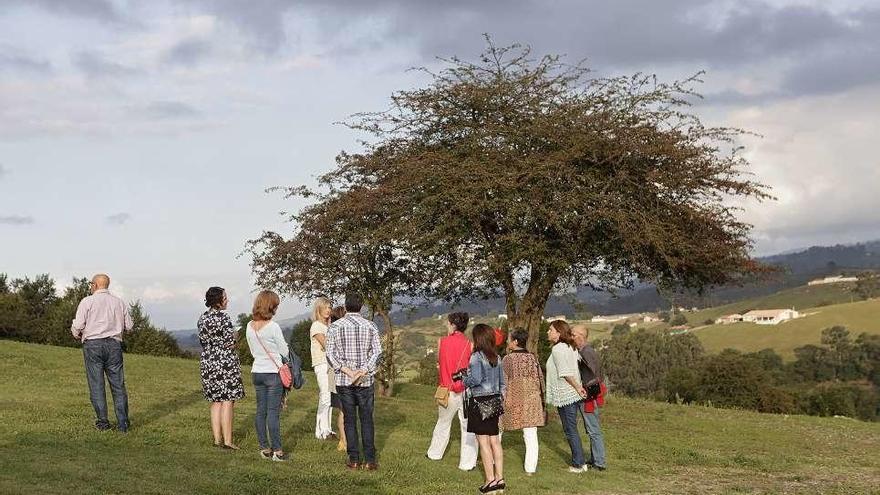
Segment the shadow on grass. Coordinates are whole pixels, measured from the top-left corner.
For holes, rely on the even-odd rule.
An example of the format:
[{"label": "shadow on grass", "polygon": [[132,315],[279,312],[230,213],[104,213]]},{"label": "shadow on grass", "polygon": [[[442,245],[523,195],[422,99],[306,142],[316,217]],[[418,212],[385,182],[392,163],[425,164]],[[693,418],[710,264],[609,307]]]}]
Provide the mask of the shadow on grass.
[{"label": "shadow on grass", "polygon": [[163,402],[158,403],[147,409],[142,414],[132,415],[134,420],[133,423],[135,427],[147,426],[188,406],[204,400],[203,392],[200,390],[193,390],[186,394],[169,399]]}]

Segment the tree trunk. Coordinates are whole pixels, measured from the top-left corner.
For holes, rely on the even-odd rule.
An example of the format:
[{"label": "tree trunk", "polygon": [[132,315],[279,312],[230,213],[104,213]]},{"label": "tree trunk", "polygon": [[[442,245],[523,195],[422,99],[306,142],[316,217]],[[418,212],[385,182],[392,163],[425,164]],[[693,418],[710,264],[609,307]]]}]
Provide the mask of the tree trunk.
[{"label": "tree trunk", "polygon": [[384,310],[377,311],[383,320],[385,326],[382,338],[382,353],[377,374],[379,386],[379,392],[382,397],[392,397],[394,390],[394,386],[397,374],[395,359],[396,349],[396,343],[391,319],[388,311]]},{"label": "tree trunk", "polygon": [[525,329],[529,332],[528,351],[537,354],[540,329],[545,307],[553,287],[559,276],[553,271],[537,269],[533,269],[526,293],[520,298],[513,288],[512,284],[504,284],[510,329],[519,328]]}]

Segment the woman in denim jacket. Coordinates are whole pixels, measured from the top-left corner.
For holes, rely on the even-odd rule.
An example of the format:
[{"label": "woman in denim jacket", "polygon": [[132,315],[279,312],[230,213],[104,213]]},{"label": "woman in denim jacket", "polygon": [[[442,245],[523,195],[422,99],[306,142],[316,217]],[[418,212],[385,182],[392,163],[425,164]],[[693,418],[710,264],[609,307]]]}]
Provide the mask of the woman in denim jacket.
[{"label": "woman in denim jacket", "polygon": [[477,403],[500,399],[506,391],[506,386],[502,366],[495,345],[494,331],[489,325],[478,324],[473,329],[474,350],[470,358],[467,374],[463,376],[463,382],[467,389],[467,394],[470,398],[467,408],[467,431],[476,435],[484,469],[485,484],[480,487],[480,493],[490,493],[505,489],[503,474],[503,453],[499,433],[499,420],[500,412],[492,417],[483,419]]}]

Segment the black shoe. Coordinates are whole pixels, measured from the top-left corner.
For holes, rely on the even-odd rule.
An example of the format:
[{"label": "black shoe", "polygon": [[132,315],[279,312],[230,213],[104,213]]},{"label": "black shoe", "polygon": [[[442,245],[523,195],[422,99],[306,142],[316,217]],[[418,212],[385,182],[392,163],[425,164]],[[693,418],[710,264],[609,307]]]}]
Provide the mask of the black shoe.
[{"label": "black shoe", "polygon": [[494,481],[493,481],[481,486],[478,491],[483,494],[493,493],[497,491],[503,490],[503,487],[499,488],[497,485],[493,485]]},{"label": "black shoe", "polygon": [[506,485],[503,478],[502,479],[496,480],[492,482],[489,486],[492,490],[504,490],[506,487]]},{"label": "black shoe", "polygon": [[108,423],[102,423],[96,422],[94,426],[99,431],[108,431],[112,429],[112,426]]}]

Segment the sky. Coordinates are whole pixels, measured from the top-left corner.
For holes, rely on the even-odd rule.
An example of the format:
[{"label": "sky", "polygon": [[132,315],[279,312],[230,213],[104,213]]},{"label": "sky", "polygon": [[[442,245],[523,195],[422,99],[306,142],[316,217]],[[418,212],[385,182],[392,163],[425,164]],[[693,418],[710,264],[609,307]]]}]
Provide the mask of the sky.
[{"label": "sky", "polygon": [[[50,273],[62,289],[73,277],[108,272],[112,290],[128,300],[141,300],[156,324],[171,329],[194,328],[208,286],[226,287],[232,313],[247,311],[256,288],[243,247],[264,230],[289,231],[282,214],[303,205],[264,190],[276,185],[314,185],[316,176],[331,169],[340,150],[357,151],[360,135],[339,124],[355,112],[384,110],[392,92],[426,84],[425,76],[409,67],[439,67],[437,57],[475,59],[485,47],[484,32],[498,44],[527,43],[535,54],[560,54],[573,63],[583,59],[601,75],[652,73],[667,81],[706,71],[695,110],[707,123],[744,128],[757,134],[742,143],[756,179],[771,186],[776,201],[742,204],[741,218],[752,224],[756,256],[810,246],[880,239],[880,154],[880,1],[688,0],[427,1],[423,0],[334,1],[230,0],[0,0],[0,271],[14,277]],[[305,303],[285,299],[279,317],[302,314]]]}]

